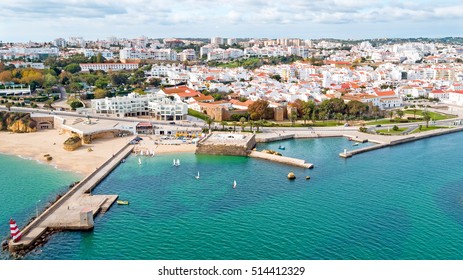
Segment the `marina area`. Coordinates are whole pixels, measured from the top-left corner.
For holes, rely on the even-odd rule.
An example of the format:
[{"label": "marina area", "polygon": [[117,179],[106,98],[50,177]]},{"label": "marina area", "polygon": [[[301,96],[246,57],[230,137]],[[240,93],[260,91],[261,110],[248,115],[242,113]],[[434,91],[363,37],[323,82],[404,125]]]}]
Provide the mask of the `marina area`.
[{"label": "marina area", "polygon": [[[462,179],[452,145],[441,145],[439,139],[431,138],[361,154],[348,161],[338,160],[338,151],[352,142],[344,138],[316,138],[312,139],[292,139],[279,142],[257,144],[258,149],[277,149],[280,144],[285,146],[285,156],[296,156],[318,164],[316,169],[293,169],[269,162],[246,157],[185,154],[165,154],[145,158],[142,165],[137,165],[137,156],[129,156],[124,164],[120,165],[93,191],[94,195],[116,193],[123,199],[130,201],[129,205],[115,205],[104,215],[95,216],[95,230],[88,232],[59,232],[53,235],[45,246],[25,257],[29,259],[255,259],[449,259],[458,257],[460,246],[458,242],[442,242],[442,240],[457,240],[463,231],[459,217]],[[458,143],[463,135],[457,133],[442,136],[446,143]],[[293,170],[298,179],[290,182],[285,175]],[[172,167],[172,158],[179,158],[182,166]],[[448,167],[437,164],[441,160],[448,162]],[[299,179],[310,175],[311,181]],[[234,179],[237,183],[236,189],[232,188]],[[194,178],[199,171],[201,179]],[[144,244],[140,255],[140,242]],[[411,206],[410,198],[416,202]]]}]

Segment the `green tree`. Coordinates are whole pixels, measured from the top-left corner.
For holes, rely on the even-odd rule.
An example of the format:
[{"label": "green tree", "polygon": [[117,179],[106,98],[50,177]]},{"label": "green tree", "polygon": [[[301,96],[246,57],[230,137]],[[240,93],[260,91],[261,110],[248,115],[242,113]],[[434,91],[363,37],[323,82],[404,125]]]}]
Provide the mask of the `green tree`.
[{"label": "green tree", "polygon": [[341,122],[343,118],[343,114],[341,113],[336,113],[336,118],[338,122],[338,124],[341,123]]},{"label": "green tree", "polygon": [[96,89],[95,89],[94,93],[94,97],[95,99],[99,99],[107,97],[108,93],[107,90],[98,88]]},{"label": "green tree", "polygon": [[221,121],[221,123],[220,123],[222,126],[222,130],[225,130],[225,125],[227,125],[227,122],[225,121]]},{"label": "green tree", "polygon": [[289,114],[289,118],[292,124],[292,126],[294,126],[297,119],[297,113],[296,111],[292,111],[290,115]]},{"label": "green tree", "polygon": [[54,99],[47,99],[49,100],[45,101],[45,106],[52,109],[53,107],[52,108],[53,100]]},{"label": "green tree", "polygon": [[56,77],[51,74],[46,74],[44,77],[44,81],[43,86],[47,88],[49,88],[57,84],[58,83],[58,79]]},{"label": "green tree", "polygon": [[5,105],[5,106],[8,110],[9,111],[12,109],[10,108],[14,105],[10,102],[7,102]]},{"label": "green tree", "polygon": [[75,63],[72,63],[64,67],[64,70],[72,74],[76,73],[81,71],[81,68],[79,64]]},{"label": "green tree", "polygon": [[262,120],[258,120],[256,123],[256,127],[258,133],[259,131],[259,127],[263,127],[264,123],[265,122],[261,119]]},{"label": "green tree", "polygon": [[214,118],[209,117],[206,119],[206,123],[208,124],[208,129],[211,130],[211,126],[213,122],[214,124]]},{"label": "green tree", "polygon": [[271,78],[279,82],[281,82],[281,78],[282,79],[280,75],[278,74],[272,74],[274,75],[270,75],[270,79]]},{"label": "green tree", "polygon": [[98,78],[95,82],[95,87],[97,87],[99,89],[104,89],[108,86],[108,82],[109,83],[107,79],[103,77]]},{"label": "green tree", "polygon": [[401,120],[404,115],[404,111],[399,109],[395,111],[397,112],[396,113],[399,118],[400,118]]},{"label": "green tree", "polygon": [[366,112],[368,108],[367,105],[359,101],[355,100],[352,100],[347,103],[347,109],[350,116],[355,117],[362,117],[363,113],[365,113]]},{"label": "green tree", "polygon": [[240,118],[240,122],[242,130],[243,132],[245,128],[246,118],[242,117]]},{"label": "green tree", "polygon": [[114,86],[118,86],[126,84],[128,81],[128,75],[124,73],[112,73],[108,76],[110,76],[111,84]]},{"label": "green tree", "polygon": [[422,112],[422,116],[424,120],[426,123],[426,128],[428,128],[429,121],[431,120],[431,116],[429,112],[425,110],[425,111]]},{"label": "green tree", "polygon": [[236,132],[236,130],[237,122],[235,121],[233,121],[233,131]]},{"label": "green tree", "polygon": [[394,110],[393,112],[392,110],[388,112],[388,114],[390,118],[391,122],[394,115]]}]

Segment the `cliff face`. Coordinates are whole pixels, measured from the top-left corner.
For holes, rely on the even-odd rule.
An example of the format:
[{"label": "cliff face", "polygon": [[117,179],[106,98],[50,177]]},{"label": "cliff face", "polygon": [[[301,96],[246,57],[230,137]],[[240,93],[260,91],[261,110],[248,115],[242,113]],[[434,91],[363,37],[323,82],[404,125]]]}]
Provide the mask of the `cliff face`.
[{"label": "cliff face", "polygon": [[30,118],[30,114],[26,113],[6,112],[0,112],[0,131],[7,130],[16,133],[26,133],[33,132],[37,131],[37,125],[36,121],[35,121]]}]

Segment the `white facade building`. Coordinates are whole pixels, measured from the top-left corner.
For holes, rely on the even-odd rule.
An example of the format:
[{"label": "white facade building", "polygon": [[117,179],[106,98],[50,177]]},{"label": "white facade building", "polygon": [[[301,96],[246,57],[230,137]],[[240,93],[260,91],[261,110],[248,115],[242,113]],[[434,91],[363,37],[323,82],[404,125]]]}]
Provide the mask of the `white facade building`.
[{"label": "white facade building", "polygon": [[155,119],[160,120],[185,120],[188,113],[188,105],[182,102],[177,102],[172,100],[162,93],[142,95],[136,93],[132,93],[127,96],[91,100],[93,110],[98,114],[106,114],[115,115],[119,117],[130,116],[151,116]]},{"label": "white facade building", "polygon": [[130,70],[134,70],[139,68],[138,63],[90,63],[86,64],[79,64],[82,72],[87,72],[91,70],[95,71],[98,70],[107,71],[112,70],[110,71]]}]

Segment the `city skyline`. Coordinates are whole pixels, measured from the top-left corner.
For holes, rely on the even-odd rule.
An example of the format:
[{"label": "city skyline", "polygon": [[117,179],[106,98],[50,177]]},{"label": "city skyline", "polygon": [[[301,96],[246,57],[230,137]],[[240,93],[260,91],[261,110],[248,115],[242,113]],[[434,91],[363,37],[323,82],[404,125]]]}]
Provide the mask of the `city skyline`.
[{"label": "city skyline", "polygon": [[132,38],[144,35],[151,38],[176,37],[204,38],[217,36],[242,38],[265,37],[270,38],[293,37],[308,39],[330,38],[345,39],[429,37],[461,36],[461,29],[463,25],[463,7],[455,0],[441,1],[438,5],[431,1],[366,1],[338,0],[320,1],[284,0],[273,3],[260,0],[236,0],[231,5],[229,1],[181,0],[167,6],[161,1],[138,0],[134,1],[123,0],[116,3],[106,0],[57,1],[53,0],[40,1],[21,0],[2,4],[0,11],[5,21],[0,26],[0,41],[7,42],[49,41],[59,37],[81,36],[89,40],[104,39],[110,36]]}]

